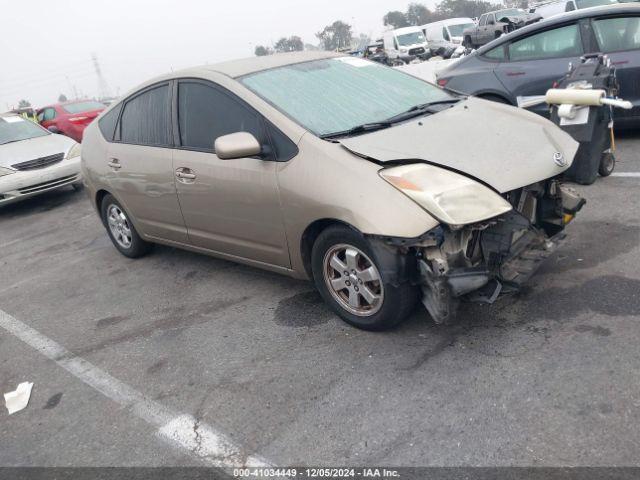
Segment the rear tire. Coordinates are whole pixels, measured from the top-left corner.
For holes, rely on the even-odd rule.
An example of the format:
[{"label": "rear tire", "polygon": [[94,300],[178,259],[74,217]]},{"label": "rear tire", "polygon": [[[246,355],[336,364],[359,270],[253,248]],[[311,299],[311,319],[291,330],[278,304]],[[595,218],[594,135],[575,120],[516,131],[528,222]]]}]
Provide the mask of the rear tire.
[{"label": "rear tire", "polygon": [[71,184],[73,188],[76,192],[79,192],[83,190],[84,188],[84,184],[81,182],[76,182]]},{"label": "rear tire", "polygon": [[332,226],[323,231],[314,243],[311,257],[314,282],[321,295],[330,308],[347,323],[357,328],[372,331],[386,330],[395,326],[407,317],[414,308],[418,297],[416,288],[408,283],[396,287],[388,282],[380,268],[379,263],[367,240],[359,232],[344,226]]},{"label": "rear tire", "polygon": [[151,250],[152,244],[143,240],[139,235],[130,220],[128,215],[118,201],[112,195],[108,194],[104,197],[101,206],[101,215],[108,234],[112,242],[118,251],[125,256],[131,258],[138,258],[144,256]]},{"label": "rear tire", "polygon": [[607,152],[603,154],[599,168],[598,173],[603,177],[608,177],[614,171],[616,162],[615,155],[611,152]]}]

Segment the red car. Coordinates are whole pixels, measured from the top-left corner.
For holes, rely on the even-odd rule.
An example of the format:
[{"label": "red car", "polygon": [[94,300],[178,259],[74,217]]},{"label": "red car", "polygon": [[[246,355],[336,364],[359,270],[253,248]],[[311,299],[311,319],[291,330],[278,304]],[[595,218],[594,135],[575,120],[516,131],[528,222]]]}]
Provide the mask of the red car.
[{"label": "red car", "polygon": [[38,110],[38,120],[43,127],[47,128],[51,132],[65,135],[73,139],[78,142],[82,142],[83,130],[107,107],[98,101],[88,100],[78,101],[60,103],[44,107]]}]

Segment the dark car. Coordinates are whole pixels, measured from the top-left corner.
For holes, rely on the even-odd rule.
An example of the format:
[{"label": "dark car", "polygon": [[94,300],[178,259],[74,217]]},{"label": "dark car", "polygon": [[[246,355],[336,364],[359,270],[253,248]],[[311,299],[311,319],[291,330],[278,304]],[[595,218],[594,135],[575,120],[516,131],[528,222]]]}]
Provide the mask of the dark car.
[{"label": "dark car", "polygon": [[[568,71],[569,63],[576,64],[582,55],[589,53],[602,52],[607,54],[615,67],[620,88],[619,96],[633,103],[634,108],[630,110],[615,109],[617,124],[640,122],[640,5],[628,3],[617,5],[584,9],[560,15],[517,30],[501,37],[437,73],[437,82],[441,87],[517,106],[517,97],[542,95]],[[547,106],[543,104],[531,109],[547,116]]]},{"label": "dark car", "polygon": [[521,9],[511,8],[486,13],[480,16],[478,23],[473,26],[468,28],[463,31],[463,43],[466,47],[473,48],[477,48],[499,37],[516,29],[540,20],[542,17],[537,14],[530,14]]}]

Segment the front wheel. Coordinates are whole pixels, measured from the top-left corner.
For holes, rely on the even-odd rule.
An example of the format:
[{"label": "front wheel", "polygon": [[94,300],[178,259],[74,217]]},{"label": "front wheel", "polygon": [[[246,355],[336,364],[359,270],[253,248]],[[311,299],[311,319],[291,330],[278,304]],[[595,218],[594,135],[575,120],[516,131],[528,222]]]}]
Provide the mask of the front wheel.
[{"label": "front wheel", "polygon": [[104,198],[102,202],[101,209],[102,218],[107,230],[109,236],[117,250],[122,254],[130,258],[138,258],[148,253],[151,248],[151,244],[145,241],[140,237],[124,209],[112,195],[108,194]]},{"label": "front wheel", "polygon": [[346,322],[358,328],[372,331],[389,329],[404,320],[414,308],[417,297],[417,289],[408,283],[396,286],[387,282],[368,242],[361,234],[347,227],[335,226],[323,231],[314,244],[312,252],[312,268],[315,284],[326,303]]}]

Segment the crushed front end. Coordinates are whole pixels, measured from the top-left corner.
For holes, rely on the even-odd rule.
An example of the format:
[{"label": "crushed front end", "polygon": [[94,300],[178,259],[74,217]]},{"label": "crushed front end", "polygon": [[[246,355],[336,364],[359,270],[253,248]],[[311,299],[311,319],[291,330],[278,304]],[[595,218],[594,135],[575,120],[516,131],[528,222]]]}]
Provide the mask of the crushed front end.
[{"label": "crushed front end", "polygon": [[424,235],[411,246],[406,245],[416,257],[416,281],[422,288],[422,302],[436,322],[444,323],[453,315],[461,298],[491,303],[502,293],[517,290],[527,281],[545,259],[553,253],[564,236],[564,228],[586,202],[576,192],[554,179],[539,182],[507,193],[502,196],[512,205],[512,210],[488,220],[455,228],[442,225]]}]

